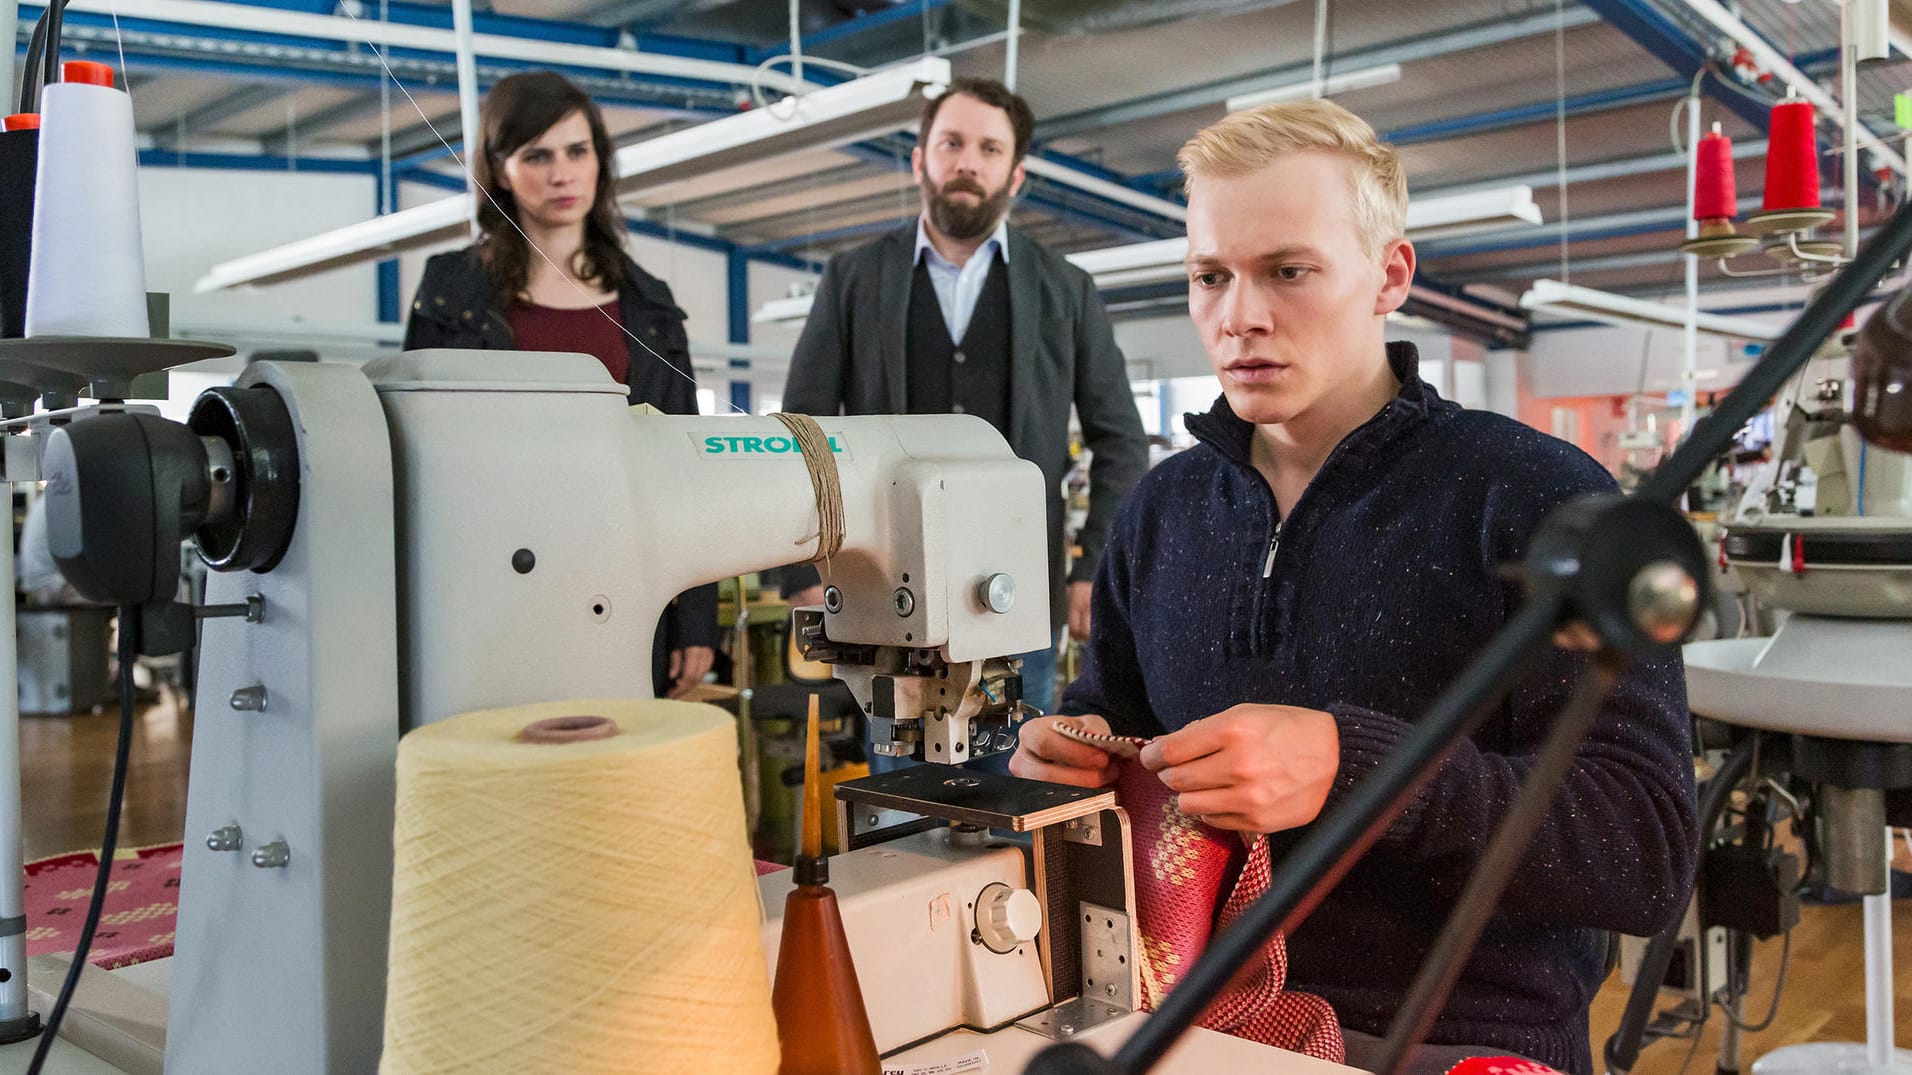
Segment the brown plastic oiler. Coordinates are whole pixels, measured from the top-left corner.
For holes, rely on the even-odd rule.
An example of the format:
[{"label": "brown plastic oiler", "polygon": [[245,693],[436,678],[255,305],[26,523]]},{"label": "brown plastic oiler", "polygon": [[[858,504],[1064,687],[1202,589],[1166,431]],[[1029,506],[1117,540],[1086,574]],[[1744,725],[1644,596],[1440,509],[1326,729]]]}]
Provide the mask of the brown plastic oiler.
[{"label": "brown plastic oiler", "polygon": [[779,1075],[881,1075],[880,1062],[834,891],[828,887],[828,861],[822,854],[821,795],[818,697],[811,693],[807,719],[802,847],[795,866],[797,886],[787,897],[772,1001],[782,1050]]}]

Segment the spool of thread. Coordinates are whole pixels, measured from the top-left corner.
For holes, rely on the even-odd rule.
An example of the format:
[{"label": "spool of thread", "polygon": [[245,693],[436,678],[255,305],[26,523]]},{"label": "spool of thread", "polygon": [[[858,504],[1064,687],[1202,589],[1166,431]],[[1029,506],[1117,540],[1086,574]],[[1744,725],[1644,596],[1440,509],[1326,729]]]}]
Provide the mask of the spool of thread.
[{"label": "spool of thread", "polygon": [[30,265],[31,235],[39,139],[38,114],[16,114],[5,117],[0,137],[0,338],[19,338],[25,334],[25,317]]},{"label": "spool of thread", "polygon": [[26,336],[84,336],[146,338],[149,334],[138,200],[135,132],[130,97],[113,86],[113,69],[102,64],[74,60],[62,66],[64,81],[43,87],[25,329]]},{"label": "spool of thread", "polygon": [[1737,197],[1730,139],[1723,135],[1718,124],[1714,124],[1711,131],[1701,138],[1696,148],[1696,163],[1693,219],[1700,221],[1730,219],[1737,217]]},{"label": "spool of thread", "polygon": [[656,699],[533,705],[470,713],[422,727],[403,738],[398,752],[395,869],[382,1073],[479,1071],[775,1073],[779,1060],[752,858],[747,845],[733,720],[715,707]]},{"label": "spool of thread", "polygon": [[1803,100],[1786,100],[1774,106],[1771,116],[1762,207],[1765,212],[1820,208],[1820,194],[1815,133],[1815,113],[1811,103]]}]

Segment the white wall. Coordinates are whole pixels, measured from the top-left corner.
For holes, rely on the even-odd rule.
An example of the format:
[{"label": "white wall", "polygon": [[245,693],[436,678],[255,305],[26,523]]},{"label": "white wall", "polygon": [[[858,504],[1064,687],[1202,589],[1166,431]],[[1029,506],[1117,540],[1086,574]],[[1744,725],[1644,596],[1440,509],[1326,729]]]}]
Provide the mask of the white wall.
[{"label": "white wall", "polygon": [[148,290],[170,292],[174,320],[207,319],[238,321],[283,320],[294,316],[314,320],[363,322],[377,318],[376,272],[371,265],[358,266],[266,288],[193,294],[193,283],[214,263],[366,219],[375,209],[376,183],[371,177],[333,174],[149,167],[140,169],[141,226]]}]

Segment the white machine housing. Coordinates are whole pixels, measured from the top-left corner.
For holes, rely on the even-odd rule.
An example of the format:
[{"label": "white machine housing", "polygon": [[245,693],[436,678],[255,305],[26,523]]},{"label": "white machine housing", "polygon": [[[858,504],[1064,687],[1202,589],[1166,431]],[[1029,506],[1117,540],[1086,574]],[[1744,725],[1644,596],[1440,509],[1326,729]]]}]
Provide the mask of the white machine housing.
[{"label": "white machine housing", "polygon": [[[199,676],[202,699],[235,699],[231,714],[203,704],[194,737],[183,882],[167,1046],[167,1068],[187,1073],[374,1071],[380,1048],[391,879],[395,749],[399,731],[468,710],[571,697],[649,697],[653,632],[667,604],[683,589],[808,557],[817,546],[818,514],[806,465],[775,418],[668,416],[626,406],[625,394],[588,355],[427,350],[356,366],[257,363],[239,381],[278,392],[295,418],[300,481],[297,527],[284,559],[268,572],[213,575],[208,602],[266,598],[264,623],[218,620],[207,624]],[[1040,647],[1049,638],[1045,520],[1038,468],[1013,456],[997,431],[972,416],[821,418],[835,445],[846,534],[830,573],[846,600],[825,622],[832,640],[870,648],[886,662],[958,667]],[[986,607],[978,584],[1000,574],[1019,580],[1028,596],[999,612]],[[906,614],[893,595],[906,586],[913,596]]]}]

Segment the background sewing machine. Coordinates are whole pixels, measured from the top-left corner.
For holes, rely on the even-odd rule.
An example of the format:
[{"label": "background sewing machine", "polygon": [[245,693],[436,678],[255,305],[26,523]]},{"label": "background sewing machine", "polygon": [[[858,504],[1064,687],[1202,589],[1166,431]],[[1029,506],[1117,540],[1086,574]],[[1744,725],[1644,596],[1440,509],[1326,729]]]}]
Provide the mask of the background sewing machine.
[{"label": "background sewing machine", "polygon": [[[696,584],[808,557],[820,539],[813,481],[789,431],[774,419],[664,416],[631,409],[595,360],[576,355],[421,351],[356,366],[262,363],[197,403],[189,431],[149,419],[136,438],[154,473],[181,474],[201,495],[176,521],[214,567],[207,602],[257,607],[261,614],[206,622],[187,814],[188,839],[165,1046],[170,1071],[368,1071],[377,1065],[390,893],[394,754],[402,730],[464,711],[554,698],[648,696],[652,631],[668,600]],[[885,1049],[963,1026],[993,1030],[1072,999],[1118,1018],[1134,1003],[1136,951],[1125,919],[1133,902],[1124,822],[1110,795],[1012,781],[1035,799],[1006,805],[982,777],[929,765],[846,795],[844,828],[857,848],[863,808],[900,807],[926,817],[905,840],[849,852],[834,866],[857,961]],[[957,415],[824,419],[843,496],[844,543],[825,568],[831,605],[801,625],[901,751],[957,761],[1011,744],[1021,711],[1017,668],[999,656],[1041,646],[1048,633],[1045,592],[1041,480],[985,423]],[[99,418],[75,427],[53,468],[85,511],[68,518],[67,556],[108,558],[120,550],[83,547],[118,492],[107,478],[132,444]],[[1087,1007],[1050,1017],[1057,1035],[1090,1025]],[[1033,832],[1029,847],[989,839],[990,827]],[[1083,906],[1106,908],[1103,924],[1073,921]],[[781,908],[776,877],[764,881],[768,907]]]},{"label": "background sewing machine", "polygon": [[[1775,451],[1724,523],[1721,558],[1764,605],[1789,612],[1773,636],[1692,643],[1683,649],[1693,712],[1764,735],[1763,772],[1787,772],[1814,787],[1812,801],[1828,886],[1865,897],[1867,1044],[1799,1044],[1767,1054],[1752,1067],[1760,1075],[1837,1071],[1912,1072],[1912,1051],[1896,1048],[1894,1039],[1887,839],[1890,793],[1902,801],[1912,783],[1912,668],[1905,659],[1912,650],[1912,457],[1866,444],[1853,426],[1848,341],[1834,336],[1787,385],[1775,406]],[[1738,1070],[1737,1037],[1730,1034],[1722,1048],[1721,1070]]]}]

